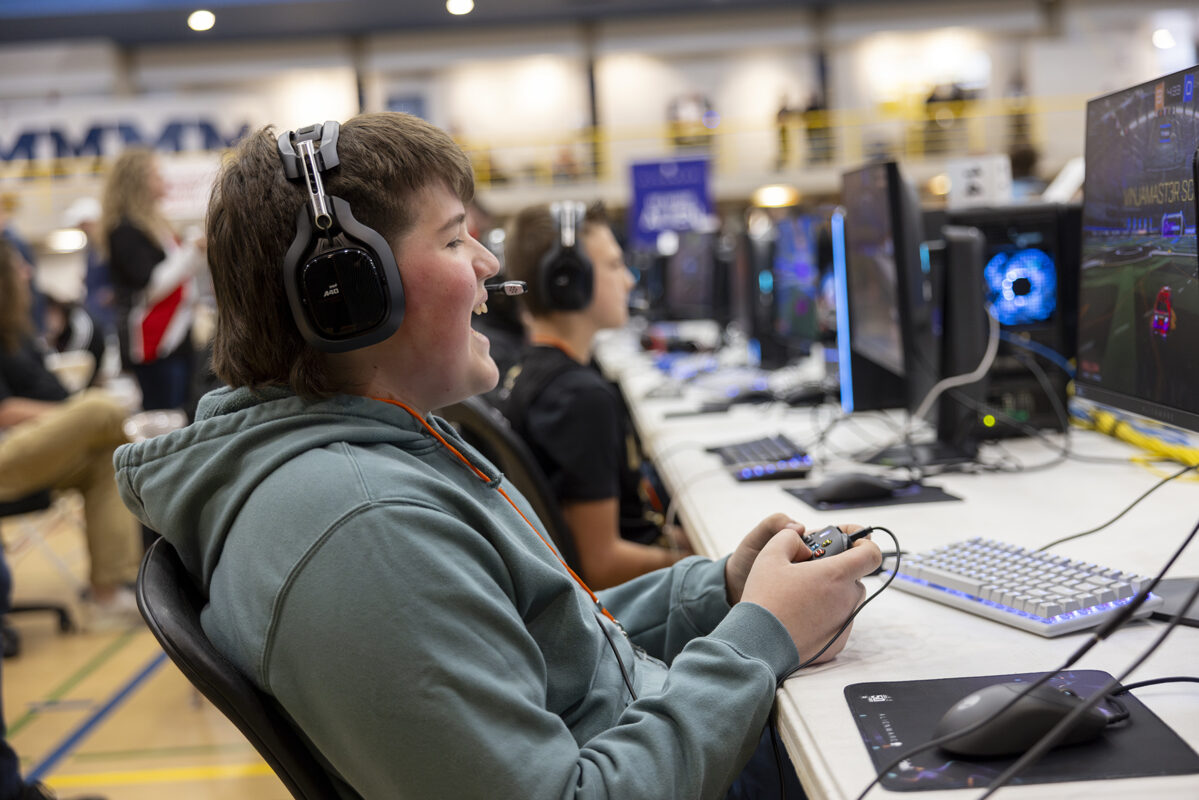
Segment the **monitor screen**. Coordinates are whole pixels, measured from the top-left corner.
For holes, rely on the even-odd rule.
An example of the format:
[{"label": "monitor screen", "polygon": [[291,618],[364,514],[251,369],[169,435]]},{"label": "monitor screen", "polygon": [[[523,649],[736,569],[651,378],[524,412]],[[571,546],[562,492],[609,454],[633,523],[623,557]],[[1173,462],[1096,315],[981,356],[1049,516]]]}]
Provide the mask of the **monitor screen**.
[{"label": "monitor screen", "polygon": [[851,300],[849,312],[851,348],[897,375],[905,374],[899,299],[899,276],[897,272],[893,216],[889,200],[887,165],[876,165],[844,175],[842,200],[845,208],[845,237],[848,290]]},{"label": "monitor screen", "polygon": [[1087,106],[1084,200],[1079,305],[1077,390],[1080,396],[1193,430],[1199,430],[1199,288],[1199,256],[1196,249],[1195,151],[1199,143],[1199,120],[1195,84],[1199,68],[1193,68],[1090,101]]},{"label": "monitor screen", "polygon": [[777,235],[771,267],[774,305],[773,332],[782,341],[792,343],[796,350],[804,350],[818,338],[818,297],[820,289],[820,268],[817,249],[817,241],[821,218],[811,215],[785,217],[776,223]]},{"label": "monitor screen", "polygon": [[834,224],[834,250],[840,250],[838,288],[845,291],[848,325],[842,326],[840,309],[838,320],[838,344],[843,410],[898,407],[915,410],[929,388],[935,383],[938,367],[933,326],[933,304],[920,206],[914,190],[903,178],[895,162],[881,162],[842,174],[842,221]]},{"label": "monitor screen", "polygon": [[716,317],[716,291],[718,282],[714,234],[691,231],[686,231],[678,233],[678,250],[665,258],[664,282],[666,313],[669,318],[680,319],[704,319]]}]

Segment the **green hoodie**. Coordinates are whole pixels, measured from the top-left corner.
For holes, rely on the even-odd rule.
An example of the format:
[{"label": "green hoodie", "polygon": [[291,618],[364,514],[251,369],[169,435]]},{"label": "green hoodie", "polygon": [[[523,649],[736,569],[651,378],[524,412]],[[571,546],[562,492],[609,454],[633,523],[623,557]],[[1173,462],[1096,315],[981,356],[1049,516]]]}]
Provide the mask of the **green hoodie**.
[{"label": "green hoodie", "polygon": [[[428,422],[484,474],[477,475],[399,406],[348,395],[308,404],[286,391],[221,390],[205,396],[193,426],[117,450],[115,461],[122,497],[142,520],[172,543],[209,600],[201,620],[214,644],[261,688],[278,699],[339,781],[344,798],[720,798],[753,751],[771,707],[777,682],[799,664],[796,650],[778,619],[756,604],[727,605],[723,563],[695,557],[599,594],[624,630],[605,619],[522,514],[541,528],[524,497],[443,421],[433,416]],[[640,698],[630,698],[616,653]]]}]

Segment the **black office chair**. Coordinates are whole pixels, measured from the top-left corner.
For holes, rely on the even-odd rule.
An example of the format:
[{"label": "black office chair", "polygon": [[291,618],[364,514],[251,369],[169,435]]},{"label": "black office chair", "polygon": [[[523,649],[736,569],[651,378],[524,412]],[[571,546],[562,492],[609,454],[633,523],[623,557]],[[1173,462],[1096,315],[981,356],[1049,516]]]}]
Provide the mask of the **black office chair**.
[{"label": "black office chair", "polygon": [[[42,490],[11,501],[0,503],[0,518],[11,517],[22,517],[26,515],[50,511],[54,505],[50,490]],[[22,602],[13,604],[6,613],[47,612],[56,615],[59,630],[64,633],[72,631],[75,627],[67,606],[57,603]],[[4,646],[4,654],[10,656],[19,654],[20,642],[15,630],[3,624],[2,634]],[[26,527],[25,536],[36,544],[42,546],[49,555],[57,560],[57,565],[63,569],[67,568],[45,545],[40,533]],[[27,527],[37,523],[27,522]]]},{"label": "black office chair", "polygon": [[174,548],[165,540],[159,539],[152,544],[144,557],[137,580],[137,603],[146,623],[167,654],[196,688],[236,725],[271,767],[294,797],[300,800],[327,800],[338,796],[331,778],[273,699],[258,689],[212,645],[201,628],[199,616],[205,602],[181,562]]},{"label": "black office chair", "polygon": [[480,397],[473,397],[441,409],[435,412],[455,426],[465,440],[478,450],[501,471],[530,503],[550,535],[566,563],[585,580],[579,561],[577,548],[548,480],[527,445],[513,430],[504,416]]}]

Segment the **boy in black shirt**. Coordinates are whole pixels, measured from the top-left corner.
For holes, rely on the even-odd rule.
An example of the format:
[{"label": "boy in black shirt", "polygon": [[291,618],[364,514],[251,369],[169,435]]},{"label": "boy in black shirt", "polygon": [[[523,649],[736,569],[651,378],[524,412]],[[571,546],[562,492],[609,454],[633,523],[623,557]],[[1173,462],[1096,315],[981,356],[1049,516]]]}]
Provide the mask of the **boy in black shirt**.
[{"label": "boy in black shirt", "polygon": [[691,552],[686,540],[677,529],[667,533],[668,548],[654,544],[664,536],[641,494],[640,454],[620,393],[591,364],[592,341],[599,330],[622,327],[627,320],[628,293],[634,283],[612,231],[598,208],[584,213],[581,202],[526,208],[517,215],[505,243],[507,275],[530,286],[525,298],[530,317],[530,347],[502,382],[500,408],[532,450],[554,489],[579,553],[581,571],[593,586],[607,587],[670,564]]}]

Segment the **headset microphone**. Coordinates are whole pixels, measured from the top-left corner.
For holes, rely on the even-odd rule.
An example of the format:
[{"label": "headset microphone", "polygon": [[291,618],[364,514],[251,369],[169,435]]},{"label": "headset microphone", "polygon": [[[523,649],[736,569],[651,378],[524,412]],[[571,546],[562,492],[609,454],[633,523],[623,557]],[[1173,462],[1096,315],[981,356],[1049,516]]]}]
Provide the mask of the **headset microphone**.
[{"label": "headset microphone", "polygon": [[527,283],[523,281],[506,281],[498,283],[488,284],[484,286],[485,290],[491,294],[503,294],[509,296],[515,296],[524,294],[528,291]]}]

